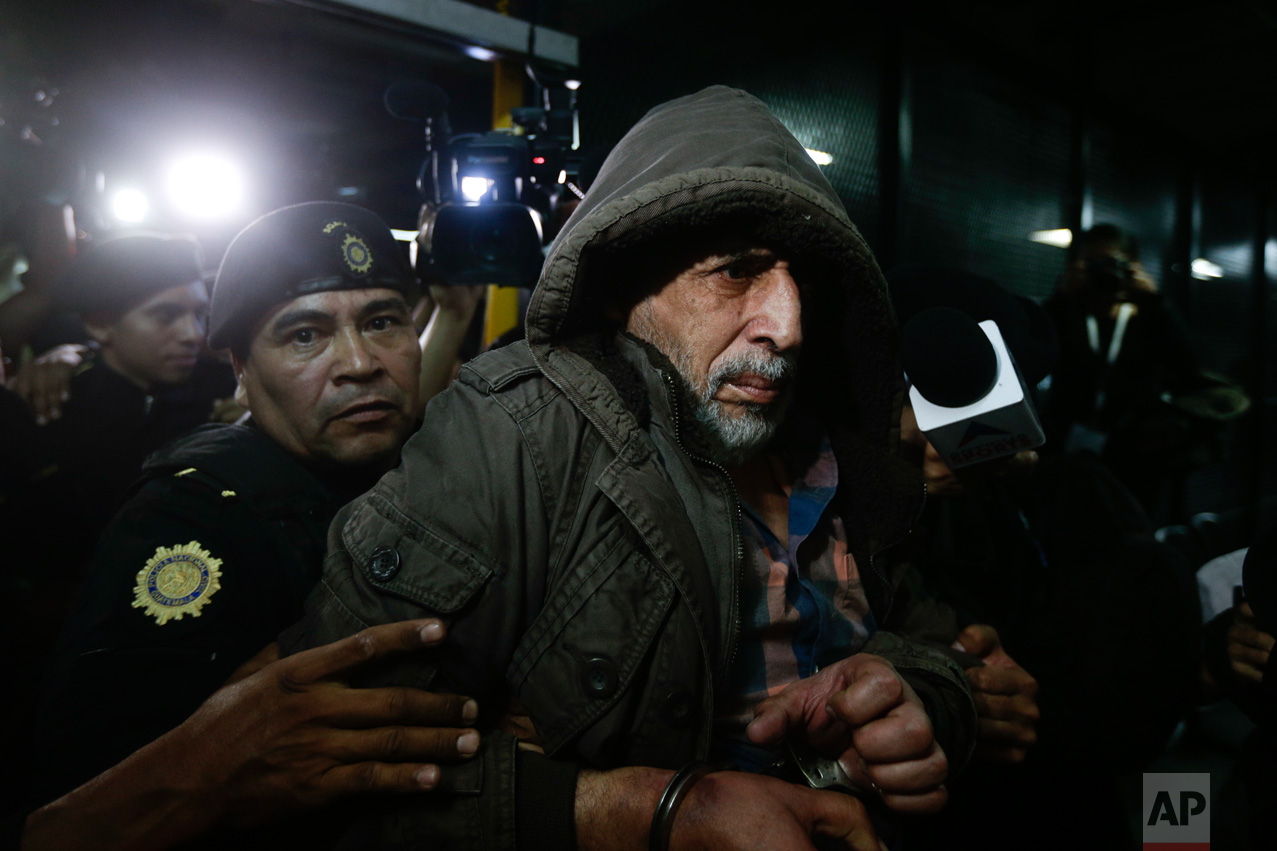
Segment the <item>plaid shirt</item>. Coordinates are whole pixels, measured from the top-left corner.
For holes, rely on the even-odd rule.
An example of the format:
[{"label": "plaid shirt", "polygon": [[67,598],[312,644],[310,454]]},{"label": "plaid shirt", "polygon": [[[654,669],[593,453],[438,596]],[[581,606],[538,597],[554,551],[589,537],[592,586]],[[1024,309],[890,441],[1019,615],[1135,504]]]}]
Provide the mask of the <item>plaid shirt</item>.
[{"label": "plaid shirt", "polygon": [[716,757],[746,770],[759,770],[775,759],[772,752],[749,743],[744,732],[758,703],[796,681],[860,650],[876,628],[853,556],[848,552],[842,520],[826,510],[838,486],[837,464],[827,439],[823,439],[815,462],[794,479],[788,498],[789,520],[788,541],[782,543],[751,508],[742,503],[742,531],[745,543],[746,567],[740,594],[741,625],[737,653],[716,707]]}]

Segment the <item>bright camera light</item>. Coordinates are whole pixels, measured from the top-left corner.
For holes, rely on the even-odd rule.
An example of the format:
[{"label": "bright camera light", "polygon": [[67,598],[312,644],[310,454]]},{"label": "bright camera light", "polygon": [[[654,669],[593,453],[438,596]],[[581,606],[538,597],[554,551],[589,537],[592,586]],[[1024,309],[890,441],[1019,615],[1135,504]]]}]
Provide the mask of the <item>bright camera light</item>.
[{"label": "bright camera light", "polygon": [[469,176],[461,178],[461,191],[463,195],[467,200],[475,202],[479,201],[488,191],[489,187],[493,186],[494,181],[486,178],[473,176]]},{"label": "bright camera light", "polygon": [[417,232],[403,229],[391,229],[392,236],[398,241],[411,243],[415,241],[417,236]]},{"label": "bright camera light", "polygon": [[1224,274],[1223,268],[1216,264],[1203,258],[1197,258],[1192,261],[1191,265],[1192,277],[1204,280],[1214,278],[1221,278]]},{"label": "bright camera light", "polygon": [[112,212],[119,221],[127,223],[138,223],[144,220],[149,210],[149,203],[147,197],[140,191],[136,189],[122,189],[115,194],[112,200]]},{"label": "bright camera light", "polygon": [[474,45],[468,45],[463,47],[463,51],[472,58],[485,62],[493,62],[498,58],[498,54],[492,50]]},{"label": "bright camera light", "polygon": [[201,154],[187,157],[174,163],[168,173],[168,187],[175,205],[180,211],[192,217],[208,219],[227,216],[237,210],[243,199],[244,184],[241,174],[234,164],[221,157],[208,154]]},{"label": "bright camera light", "polygon": [[1035,231],[1030,234],[1030,240],[1039,243],[1061,248],[1069,248],[1072,240],[1072,234],[1070,229],[1066,228],[1046,230]]},{"label": "bright camera light", "polygon": [[816,164],[822,166],[830,165],[833,161],[833,157],[828,153],[812,149],[806,149],[806,151]]}]

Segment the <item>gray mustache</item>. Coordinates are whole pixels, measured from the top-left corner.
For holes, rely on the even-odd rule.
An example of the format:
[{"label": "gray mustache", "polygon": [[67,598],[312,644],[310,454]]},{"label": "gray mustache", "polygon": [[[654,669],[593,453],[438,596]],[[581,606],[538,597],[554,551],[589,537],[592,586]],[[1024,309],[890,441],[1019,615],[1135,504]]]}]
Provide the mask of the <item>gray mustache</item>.
[{"label": "gray mustache", "polygon": [[726,381],[745,373],[753,373],[779,384],[787,383],[792,380],[797,370],[797,356],[791,353],[779,354],[768,354],[761,351],[750,351],[733,357],[719,365],[708,377],[706,399],[711,398]]}]

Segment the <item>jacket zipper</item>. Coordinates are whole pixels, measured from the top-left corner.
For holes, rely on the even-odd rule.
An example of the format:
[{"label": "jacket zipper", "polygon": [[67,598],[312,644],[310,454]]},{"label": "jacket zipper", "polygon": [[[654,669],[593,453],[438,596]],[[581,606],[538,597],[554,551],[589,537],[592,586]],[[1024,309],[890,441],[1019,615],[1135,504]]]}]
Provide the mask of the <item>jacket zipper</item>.
[{"label": "jacket zipper", "polygon": [[741,579],[740,574],[743,561],[743,544],[740,534],[742,515],[738,491],[726,469],[715,461],[690,453],[682,442],[679,404],[672,376],[662,371],[673,420],[675,441],[681,451],[695,462],[710,467],[718,472],[727,485],[735,511],[735,521],[731,527],[734,555],[731,578],[732,583],[731,606],[733,617],[726,650],[725,663],[720,673],[725,676],[734,663],[737,650],[737,641],[741,625],[739,598]]}]

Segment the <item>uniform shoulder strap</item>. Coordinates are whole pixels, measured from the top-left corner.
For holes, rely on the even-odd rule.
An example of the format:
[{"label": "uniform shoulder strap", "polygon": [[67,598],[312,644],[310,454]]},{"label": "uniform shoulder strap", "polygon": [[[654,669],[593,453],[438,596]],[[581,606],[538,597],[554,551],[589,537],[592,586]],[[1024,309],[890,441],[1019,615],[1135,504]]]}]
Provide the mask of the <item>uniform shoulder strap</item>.
[{"label": "uniform shoulder strap", "polygon": [[166,476],[178,476],[204,485],[224,496],[235,496],[249,501],[259,509],[268,512],[277,509],[287,512],[303,506],[330,502],[333,496],[311,473],[264,434],[252,426],[209,424],[201,427],[151,455],[143,466],[142,482]]}]

